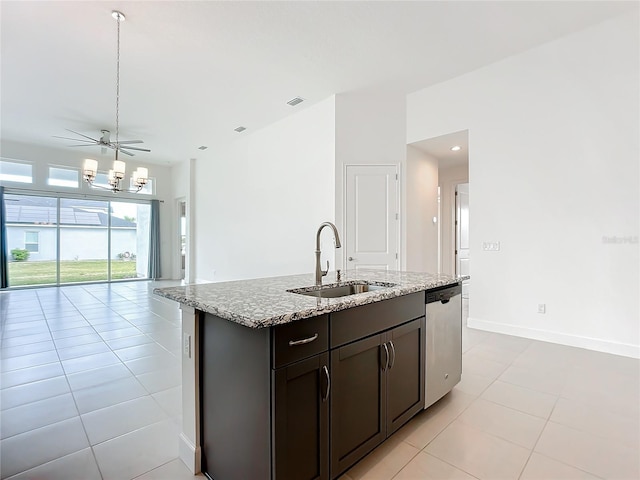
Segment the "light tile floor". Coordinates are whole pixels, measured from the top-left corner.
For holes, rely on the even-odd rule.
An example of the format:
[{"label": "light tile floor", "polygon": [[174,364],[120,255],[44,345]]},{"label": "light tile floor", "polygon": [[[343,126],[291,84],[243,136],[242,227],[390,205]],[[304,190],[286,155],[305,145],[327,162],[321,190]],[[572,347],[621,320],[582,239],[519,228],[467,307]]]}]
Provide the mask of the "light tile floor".
[{"label": "light tile floor", "polygon": [[[0,472],[2,479],[93,480],[178,480],[194,478],[177,457],[181,409],[180,382],[180,315],[176,304],[150,294],[154,286],[169,286],[170,282],[129,282],[0,292],[1,338],[1,365]],[[450,394],[415,418],[341,477],[345,480],[474,479],[610,479],[633,480],[640,478],[640,361],[632,359],[464,328],[463,343],[463,380]]]},{"label": "light tile floor", "polygon": [[0,474],[2,479],[90,480],[95,479],[129,480],[134,478],[178,480],[194,478],[178,458],[178,436],[181,419],[180,335],[180,314],[176,303],[150,294],[154,286],[173,286],[177,282],[128,282],[8,291],[0,293],[1,336],[0,419]]},{"label": "light tile floor", "polygon": [[342,476],[341,480],[477,479],[486,480],[509,479],[522,480],[599,479],[640,480],[640,360],[465,328],[463,334],[463,379],[453,391],[429,409],[420,413],[382,445]]}]

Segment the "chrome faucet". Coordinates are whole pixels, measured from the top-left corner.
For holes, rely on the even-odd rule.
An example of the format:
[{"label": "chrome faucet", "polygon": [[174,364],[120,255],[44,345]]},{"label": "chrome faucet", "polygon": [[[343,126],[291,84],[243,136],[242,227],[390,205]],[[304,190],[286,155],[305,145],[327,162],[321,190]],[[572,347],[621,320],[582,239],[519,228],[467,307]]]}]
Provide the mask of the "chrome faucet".
[{"label": "chrome faucet", "polygon": [[322,283],[322,277],[327,275],[329,268],[329,263],[327,260],[327,270],[322,270],[320,264],[320,258],[321,254],[320,245],[320,238],[321,232],[325,226],[331,227],[333,231],[335,239],[335,248],[341,248],[341,245],[339,235],[337,229],[333,223],[329,222],[323,222],[320,226],[317,232],[316,239],[316,247],[315,254],[316,258],[315,275],[315,282],[316,286],[320,286]]}]

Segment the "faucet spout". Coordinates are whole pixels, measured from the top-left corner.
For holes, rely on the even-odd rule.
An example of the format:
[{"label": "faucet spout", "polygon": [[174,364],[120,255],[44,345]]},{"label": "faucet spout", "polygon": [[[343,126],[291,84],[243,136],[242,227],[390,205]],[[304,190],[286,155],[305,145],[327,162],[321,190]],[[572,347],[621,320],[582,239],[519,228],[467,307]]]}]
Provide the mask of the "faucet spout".
[{"label": "faucet spout", "polygon": [[325,227],[329,227],[333,230],[335,241],[335,248],[341,248],[341,244],[339,236],[337,229],[333,223],[329,222],[323,222],[320,226],[317,232],[316,237],[316,247],[315,254],[316,258],[315,275],[315,282],[318,287],[322,284],[322,277],[328,274],[329,267],[329,263],[327,260],[327,270],[322,270],[320,263],[321,250],[320,249],[320,236],[322,231]]}]

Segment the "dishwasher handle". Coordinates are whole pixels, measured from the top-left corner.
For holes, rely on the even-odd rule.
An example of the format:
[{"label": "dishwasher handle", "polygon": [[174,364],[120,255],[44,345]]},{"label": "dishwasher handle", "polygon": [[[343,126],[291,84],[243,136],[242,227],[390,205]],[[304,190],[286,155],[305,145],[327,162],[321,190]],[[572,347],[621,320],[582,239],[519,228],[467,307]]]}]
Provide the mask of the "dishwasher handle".
[{"label": "dishwasher handle", "polygon": [[451,299],[457,295],[461,294],[461,287],[462,286],[458,285],[453,287],[449,287],[441,290],[437,290],[433,292],[427,292],[426,297],[426,304],[439,302],[443,304],[447,304]]}]

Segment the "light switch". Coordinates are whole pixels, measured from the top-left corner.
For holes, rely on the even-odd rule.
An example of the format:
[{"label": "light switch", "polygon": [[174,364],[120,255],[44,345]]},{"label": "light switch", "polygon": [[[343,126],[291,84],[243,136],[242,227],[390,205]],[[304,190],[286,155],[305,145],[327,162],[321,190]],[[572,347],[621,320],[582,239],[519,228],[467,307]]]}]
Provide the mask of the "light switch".
[{"label": "light switch", "polygon": [[484,251],[500,251],[500,242],[483,242],[482,246]]}]

